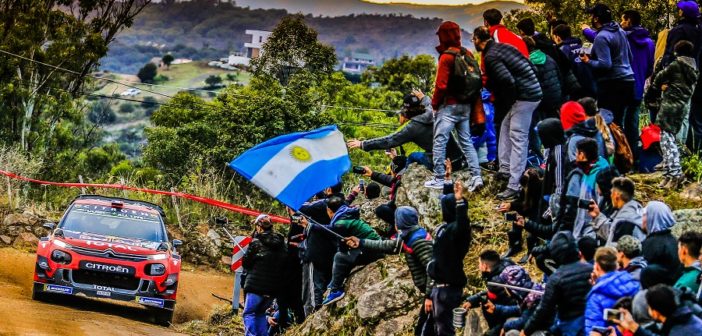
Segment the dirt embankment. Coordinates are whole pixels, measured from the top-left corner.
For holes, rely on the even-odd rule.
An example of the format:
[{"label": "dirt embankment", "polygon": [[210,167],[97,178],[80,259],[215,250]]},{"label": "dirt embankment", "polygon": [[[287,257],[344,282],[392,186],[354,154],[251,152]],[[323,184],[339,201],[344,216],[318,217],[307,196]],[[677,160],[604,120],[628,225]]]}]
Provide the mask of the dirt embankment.
[{"label": "dirt embankment", "polygon": [[[179,335],[171,329],[159,327],[151,323],[151,316],[146,309],[119,302],[111,302],[75,297],[60,296],[50,303],[44,303],[31,300],[32,275],[36,255],[8,248],[1,248],[0,253],[0,322],[0,335],[171,335]],[[205,319],[212,309],[222,302],[212,297],[211,293],[227,296],[231,292],[232,278],[225,275],[209,272],[183,270],[180,276],[179,294],[174,321],[179,323],[197,319]]]}]

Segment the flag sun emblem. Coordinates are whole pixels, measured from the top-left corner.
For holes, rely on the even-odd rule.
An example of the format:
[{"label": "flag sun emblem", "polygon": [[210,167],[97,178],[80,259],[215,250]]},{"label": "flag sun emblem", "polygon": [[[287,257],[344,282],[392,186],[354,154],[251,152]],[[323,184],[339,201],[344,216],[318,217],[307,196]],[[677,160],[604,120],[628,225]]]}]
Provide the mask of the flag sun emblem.
[{"label": "flag sun emblem", "polygon": [[311,155],[308,150],[302,147],[298,146],[293,146],[290,151],[291,156],[295,159],[299,161],[305,162],[311,160]]}]

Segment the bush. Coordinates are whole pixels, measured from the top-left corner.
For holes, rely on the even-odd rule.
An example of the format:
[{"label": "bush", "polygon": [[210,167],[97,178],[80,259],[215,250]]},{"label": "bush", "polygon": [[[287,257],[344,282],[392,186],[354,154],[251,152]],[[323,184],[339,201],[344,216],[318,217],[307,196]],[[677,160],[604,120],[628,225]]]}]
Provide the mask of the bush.
[{"label": "bush", "polygon": [[133,107],[135,106],[130,103],[126,102],[122,104],[121,104],[119,108],[119,112],[124,113],[130,113],[134,112],[135,108]]},{"label": "bush", "polygon": [[137,75],[138,77],[142,83],[153,83],[155,76],[156,78],[157,72],[157,67],[155,64],[151,63],[147,63],[146,65],[139,70]]},{"label": "bush", "polygon": [[92,122],[96,124],[113,124],[116,120],[116,115],[107,101],[101,100],[94,103],[88,115],[88,119]]}]

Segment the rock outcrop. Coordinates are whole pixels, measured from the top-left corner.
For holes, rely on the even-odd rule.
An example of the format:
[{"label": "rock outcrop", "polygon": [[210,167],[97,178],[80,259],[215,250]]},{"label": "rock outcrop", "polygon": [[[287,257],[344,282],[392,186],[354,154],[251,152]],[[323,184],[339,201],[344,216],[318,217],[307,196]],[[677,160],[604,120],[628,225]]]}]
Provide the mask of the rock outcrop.
[{"label": "rock outcrop", "polygon": [[10,245],[16,248],[32,251],[36,249],[39,238],[48,234],[47,230],[43,228],[43,224],[50,221],[43,216],[32,211],[25,211],[22,213],[14,213],[6,215],[0,224],[0,246],[6,245]]}]

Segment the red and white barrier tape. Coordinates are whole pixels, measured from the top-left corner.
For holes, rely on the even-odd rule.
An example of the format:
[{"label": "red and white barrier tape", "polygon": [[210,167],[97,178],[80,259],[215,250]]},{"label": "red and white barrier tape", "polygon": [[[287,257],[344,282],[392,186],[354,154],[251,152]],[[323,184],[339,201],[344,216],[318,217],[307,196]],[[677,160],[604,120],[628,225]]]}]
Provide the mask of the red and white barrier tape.
[{"label": "red and white barrier tape", "polygon": [[[14,179],[37,184],[74,188],[83,188],[87,187],[124,190],[148,193],[161,195],[174,196],[217,207],[250,216],[258,216],[263,212],[220,201],[185,193],[165,191],[134,187],[121,184],[100,184],[78,183],[54,182],[38,180],[25,177],[4,170],[0,170],[0,174],[8,177]],[[290,224],[290,219],[274,215],[270,215],[271,221],[284,224]]]}]

